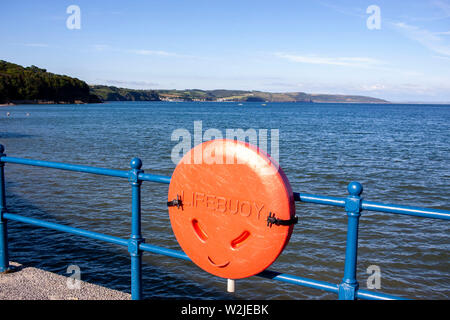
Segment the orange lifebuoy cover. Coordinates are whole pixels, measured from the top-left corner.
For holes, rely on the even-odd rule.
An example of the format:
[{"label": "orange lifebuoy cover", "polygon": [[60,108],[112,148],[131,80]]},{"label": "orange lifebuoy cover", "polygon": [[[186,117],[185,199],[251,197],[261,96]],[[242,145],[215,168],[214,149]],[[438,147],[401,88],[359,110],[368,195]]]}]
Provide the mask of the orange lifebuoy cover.
[{"label": "orange lifebuoy cover", "polygon": [[207,272],[223,278],[238,279],[254,275],[264,270],[273,263],[281,253],[288,242],[294,225],[269,225],[266,220],[270,213],[279,219],[288,220],[294,218],[295,212],[293,193],[287,178],[277,163],[261,150],[247,143],[233,140],[220,139],[205,142],[191,149],[182,159],[173,172],[168,194],[168,201],[179,199],[178,206],[169,206],[169,213],[173,231],[181,247],[194,263]]}]

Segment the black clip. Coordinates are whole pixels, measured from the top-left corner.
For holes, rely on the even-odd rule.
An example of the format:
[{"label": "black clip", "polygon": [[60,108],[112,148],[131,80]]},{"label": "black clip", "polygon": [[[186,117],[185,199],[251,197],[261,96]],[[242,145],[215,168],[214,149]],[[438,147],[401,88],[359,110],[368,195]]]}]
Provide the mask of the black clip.
[{"label": "black clip", "polygon": [[284,225],[284,226],[288,225],[297,224],[298,222],[298,217],[296,216],[288,220],[284,220],[276,218],[274,213],[273,215],[272,212],[269,212],[269,216],[267,218],[267,226],[270,227],[274,224],[278,226],[279,225]]},{"label": "black clip", "polygon": [[180,198],[178,194],[177,195],[177,199],[171,200],[173,201],[168,201],[167,204],[168,207],[177,206],[177,208],[180,208],[180,205],[182,208],[182,203],[181,196]]}]

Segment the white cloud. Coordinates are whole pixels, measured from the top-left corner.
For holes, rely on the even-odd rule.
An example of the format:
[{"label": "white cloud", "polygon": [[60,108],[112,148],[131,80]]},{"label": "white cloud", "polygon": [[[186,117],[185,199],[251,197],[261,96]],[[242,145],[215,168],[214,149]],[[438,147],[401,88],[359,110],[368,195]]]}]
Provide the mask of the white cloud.
[{"label": "white cloud", "polygon": [[436,6],[441,9],[446,16],[447,17],[449,17],[450,15],[450,3],[440,0],[435,0],[431,2],[433,3],[432,4]]},{"label": "white cloud", "polygon": [[92,45],[92,48],[97,51],[103,51],[108,49],[112,49],[111,48],[109,45],[99,44],[94,44],[96,45]]},{"label": "white cloud", "polygon": [[45,47],[49,47],[49,45],[44,43],[26,43],[28,44],[24,44],[24,46],[31,47],[39,47],[43,48]]},{"label": "white cloud", "polygon": [[166,56],[179,56],[178,54],[160,50],[148,50],[141,49],[137,50],[130,50],[129,52],[140,55],[149,55]]},{"label": "white cloud", "polygon": [[450,31],[445,31],[447,32],[437,32],[434,34],[439,35],[446,35],[450,36]]},{"label": "white cloud", "polygon": [[441,55],[450,56],[450,42],[441,36],[448,35],[448,32],[434,32],[401,22],[397,22],[392,24],[396,29],[410,39],[415,41],[430,50]]},{"label": "white cloud", "polygon": [[334,1],[331,3],[323,1],[315,1],[319,4],[323,6],[333,10],[339,13],[350,16],[361,18],[366,18],[367,16],[365,10],[367,8],[362,8],[358,6],[356,7],[344,7],[343,5],[339,5],[333,4],[337,1]]},{"label": "white cloud", "polygon": [[438,56],[434,55],[433,58],[436,58],[450,61],[450,57],[446,56]]},{"label": "white cloud", "polygon": [[387,89],[386,85],[382,84],[372,84],[368,85],[361,85],[360,90],[365,91],[378,91]]},{"label": "white cloud", "polygon": [[127,50],[119,48],[116,48],[109,45],[103,44],[95,44],[90,46],[92,49],[99,52],[104,51],[120,52],[124,53],[128,53],[147,56],[153,56],[174,57],[181,57],[182,55],[175,53],[165,51],[161,50],[153,50],[141,49]]},{"label": "white cloud", "polygon": [[109,84],[107,85],[120,86],[125,86],[135,88],[147,88],[152,87],[159,86],[159,84],[154,82],[144,81],[129,81],[125,80],[101,79],[97,79],[98,82]]},{"label": "white cloud", "polygon": [[294,62],[309,64],[334,65],[338,66],[357,67],[361,67],[365,68],[369,67],[378,66],[383,64],[383,62],[379,60],[367,57],[323,57],[312,55],[296,55],[278,52],[274,54],[275,56]]}]

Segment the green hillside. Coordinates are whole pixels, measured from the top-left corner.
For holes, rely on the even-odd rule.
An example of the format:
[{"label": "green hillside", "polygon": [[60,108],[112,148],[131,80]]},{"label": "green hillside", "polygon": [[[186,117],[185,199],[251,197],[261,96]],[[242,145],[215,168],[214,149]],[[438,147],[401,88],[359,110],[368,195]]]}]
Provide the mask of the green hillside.
[{"label": "green hillside", "polygon": [[0,103],[78,103],[99,102],[98,98],[90,93],[89,87],[85,82],[78,79],[63,75],[57,75],[46,71],[35,66],[26,67],[0,60]]},{"label": "green hillside", "polygon": [[161,101],[157,92],[153,90],[135,90],[131,89],[119,88],[112,86],[94,85],[90,87],[91,93],[97,96],[103,101]]},{"label": "green hillside", "polygon": [[319,103],[387,103],[386,100],[363,96],[349,95],[311,94],[300,92],[275,93],[258,91],[230,90],[221,89],[213,90],[189,89],[183,90],[169,90],[165,89],[151,90],[137,90],[122,88],[111,87],[100,85],[91,86],[91,92],[99,97],[104,101],[201,101],[214,101],[253,102],[296,102]]}]

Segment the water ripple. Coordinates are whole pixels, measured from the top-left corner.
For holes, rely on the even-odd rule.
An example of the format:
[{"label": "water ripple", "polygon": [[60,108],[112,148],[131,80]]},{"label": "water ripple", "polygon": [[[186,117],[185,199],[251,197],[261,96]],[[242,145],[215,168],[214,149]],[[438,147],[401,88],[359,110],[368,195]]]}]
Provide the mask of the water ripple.
[{"label": "water ripple", "polygon": [[[87,106],[12,106],[10,118],[0,117],[0,142],[6,146],[6,154],[13,156],[129,170],[129,159],[139,156],[147,173],[170,175],[175,166],[170,157],[172,147],[171,132],[178,128],[185,128],[193,134],[193,121],[203,120],[203,129],[216,128],[224,132],[228,128],[280,129],[280,162],[296,192],[345,197],[347,183],[355,179],[364,185],[364,198],[373,201],[449,209],[448,199],[450,194],[450,110],[449,106],[270,104],[262,109],[259,104],[181,103],[129,103],[125,102]],[[366,289],[367,267],[375,264],[381,268],[381,291],[406,297],[424,299],[447,299],[450,293],[449,260],[449,232],[448,223],[435,220],[363,211],[360,226],[358,277],[361,288]],[[10,211],[37,218],[127,238],[130,232],[131,190],[128,183],[122,179],[6,164],[7,202]],[[78,263],[82,272],[82,279],[128,292],[130,287],[128,249],[62,233],[11,222],[9,230],[11,258],[20,262],[64,274],[68,265]],[[335,299],[335,295],[306,288],[271,281],[257,277],[237,281],[237,292],[232,295],[225,292],[226,281],[207,274],[191,263],[152,254],[144,254],[144,297],[155,299],[170,298],[219,299]],[[342,280],[345,255],[347,219],[343,209],[296,203],[299,221],[290,242],[283,253],[269,269],[337,284]],[[166,207],[167,186],[145,182],[142,188],[142,225],[145,242],[174,249],[180,249],[171,229]]]}]

